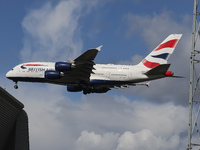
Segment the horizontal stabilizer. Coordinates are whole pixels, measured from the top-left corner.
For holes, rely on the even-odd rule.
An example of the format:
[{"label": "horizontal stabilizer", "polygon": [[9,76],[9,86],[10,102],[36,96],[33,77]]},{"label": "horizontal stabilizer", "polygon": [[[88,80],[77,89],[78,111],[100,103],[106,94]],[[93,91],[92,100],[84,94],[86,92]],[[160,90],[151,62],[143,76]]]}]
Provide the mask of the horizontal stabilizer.
[{"label": "horizontal stabilizer", "polygon": [[168,77],[177,78],[186,78],[182,76],[176,76],[172,75],[174,76],[170,76]]},{"label": "horizontal stabilizer", "polygon": [[154,75],[165,74],[170,66],[170,64],[163,64],[159,65],[145,73],[147,75]]}]

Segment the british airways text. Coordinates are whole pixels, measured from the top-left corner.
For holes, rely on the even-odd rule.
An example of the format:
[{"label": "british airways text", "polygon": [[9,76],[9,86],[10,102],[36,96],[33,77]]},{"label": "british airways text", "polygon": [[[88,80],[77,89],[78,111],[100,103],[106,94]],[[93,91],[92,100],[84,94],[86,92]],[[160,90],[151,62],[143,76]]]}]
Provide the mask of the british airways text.
[{"label": "british airways text", "polygon": [[55,70],[52,68],[34,68],[30,67],[32,68],[28,68],[27,72],[44,72],[48,70]]}]

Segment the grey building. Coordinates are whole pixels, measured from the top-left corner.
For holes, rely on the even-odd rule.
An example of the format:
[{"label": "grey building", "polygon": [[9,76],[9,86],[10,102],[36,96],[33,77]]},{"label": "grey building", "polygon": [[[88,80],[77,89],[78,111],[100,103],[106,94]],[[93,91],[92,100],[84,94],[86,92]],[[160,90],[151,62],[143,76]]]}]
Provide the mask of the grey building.
[{"label": "grey building", "polygon": [[29,150],[29,140],[28,121],[28,117],[25,111],[24,110],[23,111],[24,105],[6,91],[2,88],[0,86],[0,150]]}]

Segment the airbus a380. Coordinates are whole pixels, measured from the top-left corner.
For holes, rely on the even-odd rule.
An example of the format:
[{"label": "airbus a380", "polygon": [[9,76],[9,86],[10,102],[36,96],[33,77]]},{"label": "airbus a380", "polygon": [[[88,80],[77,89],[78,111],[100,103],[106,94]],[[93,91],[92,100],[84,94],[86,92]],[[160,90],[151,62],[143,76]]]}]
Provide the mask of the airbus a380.
[{"label": "airbus a380", "polygon": [[103,64],[95,64],[94,60],[97,54],[100,50],[102,46],[97,48],[88,50],[77,58],[72,61],[58,62],[32,62],[20,64],[15,67],[6,74],[7,78],[12,80],[16,83],[14,87],[17,89],[18,87],[17,85],[18,81],[31,82],[54,83],[52,84],[66,85],[69,92],[76,92],[83,91],[84,94],[95,93],[105,93],[112,88],[125,88],[130,86],[134,86],[140,84],[149,86],[148,84],[140,82],[145,82],[157,79],[168,77],[174,77],[173,72],[168,70],[171,65],[167,63],[168,57],[172,54],[182,35],[183,34],[171,34],[162,42],[146,57],[137,65],[125,65]]}]

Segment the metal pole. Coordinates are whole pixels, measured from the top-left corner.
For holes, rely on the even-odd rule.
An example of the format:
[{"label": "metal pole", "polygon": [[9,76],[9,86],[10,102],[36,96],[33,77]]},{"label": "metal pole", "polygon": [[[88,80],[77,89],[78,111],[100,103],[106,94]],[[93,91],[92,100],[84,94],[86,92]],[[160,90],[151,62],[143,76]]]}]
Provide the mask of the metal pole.
[{"label": "metal pole", "polygon": [[190,69],[190,83],[189,100],[189,119],[188,136],[188,150],[191,150],[192,149],[192,145],[191,141],[192,137],[192,119],[193,103],[193,82],[194,68],[194,64],[195,48],[195,40],[196,24],[196,16],[197,6],[197,2],[198,1],[194,0],[194,5],[193,18],[193,22],[192,39],[192,44],[191,55],[190,60],[191,58]]}]

